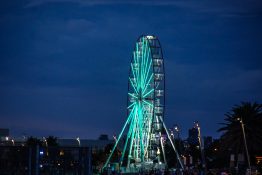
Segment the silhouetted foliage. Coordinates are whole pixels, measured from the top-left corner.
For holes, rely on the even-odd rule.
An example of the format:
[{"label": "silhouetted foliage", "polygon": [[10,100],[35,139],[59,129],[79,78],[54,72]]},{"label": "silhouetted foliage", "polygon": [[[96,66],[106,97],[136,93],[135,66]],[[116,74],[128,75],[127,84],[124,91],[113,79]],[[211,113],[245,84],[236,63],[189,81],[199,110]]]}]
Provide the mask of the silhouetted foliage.
[{"label": "silhouetted foliage", "polygon": [[262,143],[262,105],[257,103],[243,102],[242,101],[241,105],[234,106],[231,111],[225,114],[225,123],[220,123],[224,126],[217,131],[222,132],[221,141],[222,149],[226,151],[230,149],[231,153],[237,154],[240,153],[244,153],[245,149],[244,144],[243,134],[241,125],[240,120],[242,120],[244,125],[244,129],[246,136],[247,146],[252,160],[254,160],[255,154],[261,153]]},{"label": "silhouetted foliage", "polygon": [[[117,146],[113,153],[110,161],[113,162],[119,162],[121,156],[121,152],[119,148]],[[111,151],[113,150],[114,144],[108,144],[108,146],[107,144],[104,150],[104,151],[106,155],[110,155]]]},{"label": "silhouetted foliage", "polygon": [[31,136],[27,139],[26,144],[28,146],[33,146],[40,145],[40,146],[44,143],[39,139]]},{"label": "silhouetted foliage", "polygon": [[174,168],[179,167],[177,159],[176,154],[170,143],[169,143],[165,144],[166,162],[167,160],[168,167],[171,168],[171,167]]},{"label": "silhouetted foliage", "polygon": [[228,150],[224,150],[220,143],[220,140],[214,140],[212,144],[206,149],[205,150],[205,154],[207,166],[208,169],[221,168],[228,167],[229,165],[229,161],[224,161],[229,159],[230,154],[229,154]]},{"label": "silhouetted foliage", "polygon": [[57,143],[57,137],[52,136],[48,136],[46,139],[47,143],[47,145],[51,147],[58,146],[60,145]]}]

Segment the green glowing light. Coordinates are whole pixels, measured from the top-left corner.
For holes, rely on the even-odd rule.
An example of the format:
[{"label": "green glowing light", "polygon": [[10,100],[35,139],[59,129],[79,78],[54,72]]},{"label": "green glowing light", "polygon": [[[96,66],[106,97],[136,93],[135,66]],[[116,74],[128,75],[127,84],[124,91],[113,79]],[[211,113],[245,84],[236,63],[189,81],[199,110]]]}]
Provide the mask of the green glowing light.
[{"label": "green glowing light", "polygon": [[145,97],[155,91],[153,90],[155,89],[151,89],[150,91],[143,95],[143,97]]}]

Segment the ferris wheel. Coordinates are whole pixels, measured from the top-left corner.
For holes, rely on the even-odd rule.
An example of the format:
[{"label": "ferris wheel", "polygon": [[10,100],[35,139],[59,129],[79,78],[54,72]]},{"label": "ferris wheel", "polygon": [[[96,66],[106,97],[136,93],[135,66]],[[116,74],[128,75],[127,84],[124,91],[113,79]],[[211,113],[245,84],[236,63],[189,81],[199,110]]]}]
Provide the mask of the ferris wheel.
[{"label": "ferris wheel", "polygon": [[164,117],[164,108],[165,96],[164,89],[165,83],[164,68],[162,52],[159,40],[154,36],[141,36],[136,43],[130,68],[128,86],[128,97],[127,104],[128,102],[127,112],[128,116],[132,119],[128,135],[130,140],[129,152],[128,156],[129,160],[132,159],[136,162],[143,162],[157,157],[156,153],[160,150],[158,141],[161,136],[160,132],[162,128],[161,126],[160,117]]},{"label": "ferris wheel", "polygon": [[[124,132],[126,131],[126,135],[124,143],[122,145],[121,157],[119,159],[120,166],[122,166],[124,159],[127,159],[125,167],[129,168],[131,164],[144,164],[147,162],[160,162],[160,154],[163,154],[164,163],[166,163],[163,142],[164,138],[162,134],[165,130],[168,137],[171,141],[173,147],[177,155],[177,153],[177,152],[170,136],[163,121],[165,109],[165,76],[163,55],[160,43],[156,36],[146,36],[142,35],[138,39],[135,45],[132,57],[128,79],[127,110],[127,119],[121,132],[116,140],[115,145],[104,166],[107,167],[112,155],[117,147]],[[179,162],[182,164],[178,155]]]}]

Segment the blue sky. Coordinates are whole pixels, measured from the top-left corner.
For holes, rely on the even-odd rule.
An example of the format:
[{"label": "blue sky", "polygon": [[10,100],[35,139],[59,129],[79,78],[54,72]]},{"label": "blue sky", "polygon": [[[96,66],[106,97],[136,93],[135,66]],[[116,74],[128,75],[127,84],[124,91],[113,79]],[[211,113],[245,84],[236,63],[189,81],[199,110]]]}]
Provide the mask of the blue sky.
[{"label": "blue sky", "polygon": [[18,0],[16,1],[0,1],[0,108],[1,128],[10,128],[12,136],[21,136],[24,132],[28,135],[41,136],[54,135],[60,137],[66,137],[97,138],[102,132],[110,135],[119,133],[126,117],[127,81],[132,52],[136,40],[142,34],[156,34],[160,40],[164,54],[166,77],[166,111],[165,122],[170,127],[175,123],[181,126],[183,138],[187,136],[187,130],[193,125],[193,121],[199,121],[204,135],[220,136],[216,131],[224,118],[224,114],[230,110],[233,105],[238,104],[242,101],[261,102],[262,96],[262,4],[260,0],[246,1],[242,0],[236,1],[218,0],[184,1],[151,1],[143,0],[139,1],[95,0],[91,1],[75,0]]}]

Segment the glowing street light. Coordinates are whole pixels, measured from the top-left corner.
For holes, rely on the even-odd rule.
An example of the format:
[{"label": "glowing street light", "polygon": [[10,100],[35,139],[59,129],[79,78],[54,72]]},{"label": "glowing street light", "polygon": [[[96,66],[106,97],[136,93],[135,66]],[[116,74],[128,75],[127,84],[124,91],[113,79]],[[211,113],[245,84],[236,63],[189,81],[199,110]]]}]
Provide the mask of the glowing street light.
[{"label": "glowing street light", "polygon": [[201,136],[201,132],[199,123],[198,121],[194,122],[195,126],[195,127],[198,131],[198,138],[200,150],[202,159],[202,164],[205,172],[206,170],[205,156],[204,153],[204,146],[202,142]]},{"label": "glowing street light", "polygon": [[79,148],[81,144],[80,139],[78,136],[76,139],[78,142],[79,146]]},{"label": "glowing street light", "polygon": [[170,133],[170,135],[172,138],[173,140],[174,138],[174,134],[173,129],[169,129]]},{"label": "glowing street light", "polygon": [[176,131],[177,137],[179,140],[180,138],[180,129],[178,125],[174,125],[173,130],[175,133]]},{"label": "glowing street light", "polygon": [[44,136],[43,139],[45,143],[46,147],[48,147],[48,143],[46,138]]},{"label": "glowing street light", "polygon": [[15,142],[13,138],[11,141],[12,141],[12,145],[15,146]]},{"label": "glowing street light", "polygon": [[251,174],[251,172],[250,159],[248,150],[247,145],[245,131],[244,124],[242,118],[237,118],[237,121],[239,121],[241,126],[243,136],[244,140],[245,147],[246,153],[248,164],[249,169],[248,173]]},{"label": "glowing street light", "polygon": [[42,137],[44,142],[45,142],[45,146],[47,147],[46,152],[47,157],[49,154],[48,147],[48,143],[46,138],[44,137]]}]

